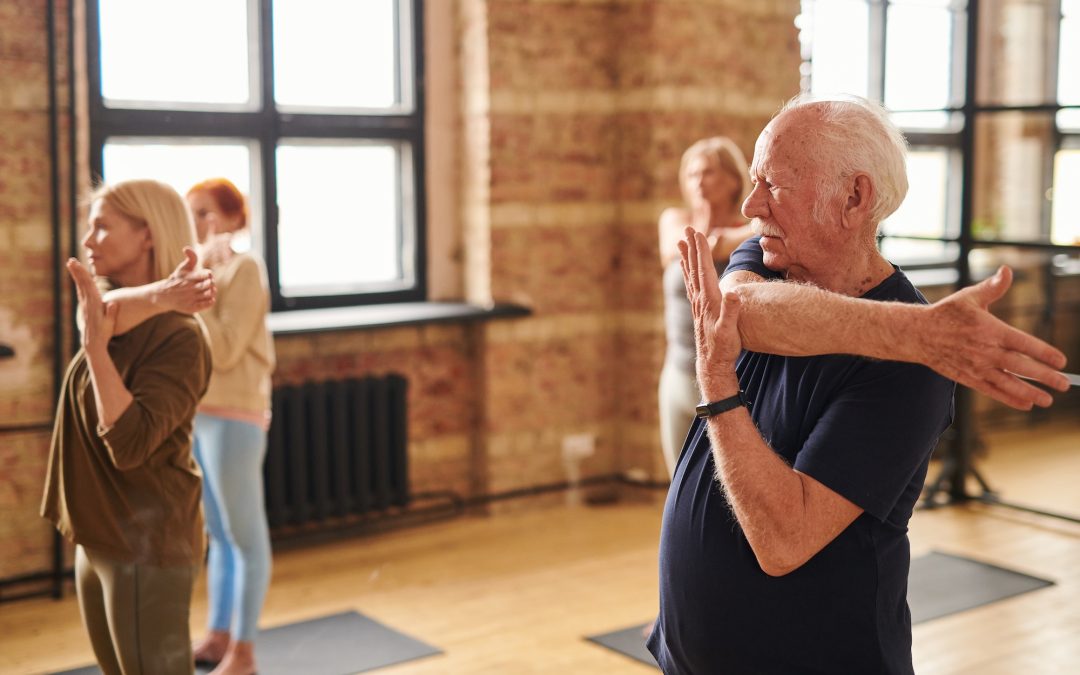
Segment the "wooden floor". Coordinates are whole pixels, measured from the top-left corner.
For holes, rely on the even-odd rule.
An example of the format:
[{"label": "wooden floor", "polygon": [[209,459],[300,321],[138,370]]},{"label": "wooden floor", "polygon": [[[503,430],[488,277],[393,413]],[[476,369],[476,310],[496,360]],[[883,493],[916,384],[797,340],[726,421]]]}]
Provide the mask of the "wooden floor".
[{"label": "wooden floor", "polygon": [[[491,517],[470,517],[276,554],[273,582],[261,624],[273,626],[353,609],[441,648],[445,654],[379,670],[387,675],[562,673],[644,674],[656,671],[585,641],[585,635],[607,632],[651,619],[657,607],[656,545],[660,519],[659,497],[655,503],[556,507]],[[994,506],[971,505],[918,512],[913,520],[911,536],[915,555],[934,549],[966,555],[1057,581],[1051,587],[914,627],[916,673],[921,675],[975,673],[983,675],[1077,673],[1080,662],[1080,525]],[[995,434],[990,440],[990,457],[981,464],[986,479],[1008,499],[1052,510],[1080,515],[1080,422],[1076,425]],[[60,601],[28,600],[0,605],[0,673],[39,673],[88,663],[91,655],[73,597]],[[195,635],[203,630],[204,589],[200,581],[192,618]]]}]

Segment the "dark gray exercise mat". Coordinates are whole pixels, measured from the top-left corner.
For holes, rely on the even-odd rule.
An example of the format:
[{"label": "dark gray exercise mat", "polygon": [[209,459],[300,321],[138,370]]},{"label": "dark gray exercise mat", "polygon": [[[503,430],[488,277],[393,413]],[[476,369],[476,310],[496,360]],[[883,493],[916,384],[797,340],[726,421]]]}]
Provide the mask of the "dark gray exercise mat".
[{"label": "dark gray exercise mat", "polygon": [[[260,675],[349,675],[441,653],[438,649],[396,631],[356,612],[345,612],[337,614],[260,631],[256,638],[256,653]],[[89,675],[101,672],[96,666],[67,670],[56,675]],[[198,669],[198,673],[206,673],[208,669]]]},{"label": "dark gray exercise mat", "polygon": [[933,551],[928,554],[912,559],[909,577],[908,601],[913,624],[936,619],[1052,585],[1055,582],[967,558]]},{"label": "dark gray exercise mat", "polygon": [[648,624],[640,624],[632,627],[600,635],[587,637],[586,639],[645,664],[658,668],[658,665],[650,652],[646,649],[643,631]]},{"label": "dark gray exercise mat", "polygon": [[[1052,585],[1054,582],[967,558],[934,551],[912,560],[909,578],[908,600],[913,624],[939,618]],[[642,631],[645,624],[639,625],[600,635],[590,636],[587,639],[638,661],[656,667],[655,661],[645,647]]]}]

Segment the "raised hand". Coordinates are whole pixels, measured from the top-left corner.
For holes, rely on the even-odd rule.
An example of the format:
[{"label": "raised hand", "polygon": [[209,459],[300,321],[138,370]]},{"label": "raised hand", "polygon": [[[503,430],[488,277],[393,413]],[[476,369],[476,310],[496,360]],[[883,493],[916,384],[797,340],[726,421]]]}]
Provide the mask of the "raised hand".
[{"label": "raised hand", "polygon": [[81,338],[82,345],[88,352],[104,350],[114,334],[118,309],[116,304],[103,302],[100,291],[95,284],[93,276],[78,260],[72,258],[67,261],[66,267],[75,285],[83,328]]},{"label": "raised hand", "polygon": [[211,217],[211,223],[209,231],[205,238],[198,246],[199,255],[205,267],[210,268],[218,266],[228,261],[234,254],[231,248],[232,233],[228,232],[218,233],[215,224],[217,218]]},{"label": "raised hand", "polygon": [[1046,407],[1053,403],[1050,394],[1017,377],[1022,375],[1059,391],[1068,390],[1069,381],[1060,371],[1066,365],[1066,357],[1061,351],[1046,342],[1006,324],[988,311],[989,306],[1005,294],[1012,282],[1012,270],[1004,265],[992,277],[948,296],[929,307],[931,319],[918,331],[923,356],[920,360],[940,374],[1017,409],[1029,410],[1034,405]]},{"label": "raised hand", "polygon": [[709,400],[734,394],[739,389],[734,374],[735,364],[742,347],[738,326],[740,300],[736,293],[721,293],[709,243],[704,235],[687,226],[685,231],[686,239],[677,243],[681,255],[684,280],[693,313],[697,354],[697,377],[703,396]]}]

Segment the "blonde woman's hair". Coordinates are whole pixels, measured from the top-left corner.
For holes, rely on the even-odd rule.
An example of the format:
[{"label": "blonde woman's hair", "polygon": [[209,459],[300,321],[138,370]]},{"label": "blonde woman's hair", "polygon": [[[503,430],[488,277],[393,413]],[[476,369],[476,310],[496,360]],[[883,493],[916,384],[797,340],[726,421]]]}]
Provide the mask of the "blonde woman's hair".
[{"label": "blonde woman's hair", "polygon": [[152,255],[155,280],[167,278],[184,259],[183,247],[195,246],[196,236],[192,219],[186,202],[173,188],[161,182],[147,179],[140,179],[102,185],[89,196],[90,203],[101,200],[131,220],[149,228],[153,247]]},{"label": "blonde woman's hair", "polygon": [[687,183],[690,162],[697,157],[704,157],[713,162],[722,170],[736,178],[739,182],[738,192],[733,197],[733,207],[737,210],[750,191],[749,168],[744,155],[737,145],[729,137],[715,136],[698,140],[686,150],[682,156],[679,174],[679,183],[686,205],[691,204],[690,193]]}]

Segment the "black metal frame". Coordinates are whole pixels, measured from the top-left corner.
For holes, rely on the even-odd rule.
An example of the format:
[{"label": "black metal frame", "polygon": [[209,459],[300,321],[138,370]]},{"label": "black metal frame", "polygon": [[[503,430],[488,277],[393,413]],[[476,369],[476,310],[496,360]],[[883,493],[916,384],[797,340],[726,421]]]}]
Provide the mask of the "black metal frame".
[{"label": "black metal frame", "polygon": [[[961,114],[962,124],[956,131],[917,131],[906,135],[912,147],[929,146],[955,148],[961,153],[960,228],[958,235],[937,237],[890,235],[878,238],[944,242],[959,245],[956,260],[941,261],[935,267],[952,266],[957,273],[956,288],[963,288],[974,282],[969,262],[969,253],[978,248],[1022,248],[1074,254],[1080,253],[1080,246],[1061,245],[1040,241],[1020,241],[979,238],[973,230],[974,203],[975,132],[977,121],[1001,113],[1055,113],[1061,110],[1078,107],[1047,103],[1034,105],[980,104],[976,97],[979,12],[979,0],[969,0],[966,7],[962,50],[957,46],[953,55],[962,65],[962,72],[954,63],[954,75],[963,75],[963,94],[961,104],[939,109],[943,112]],[[940,473],[928,484],[923,500],[924,507],[963,503],[974,500],[1079,523],[1077,517],[1008,502],[999,498],[973,464],[973,450],[979,441],[974,425],[973,392],[965,387],[958,387],[952,441],[946,446]],[[886,42],[889,0],[866,0],[869,6],[869,75],[868,90],[871,96],[883,101],[885,78]],[[1064,135],[1057,131],[1055,139],[1055,151],[1072,139],[1080,138],[1080,133]],[[967,492],[967,479],[970,475],[977,481],[983,491],[975,496]],[[1057,52],[1058,40],[1055,36],[1050,47]],[[1046,75],[1056,83],[1056,71]],[[1048,214],[1043,214],[1044,225],[1048,223]],[[1045,180],[1050,181],[1051,172],[1047,171]]]},{"label": "black metal frame", "polygon": [[[101,94],[101,69],[98,0],[86,2],[90,133],[90,168],[99,177],[103,171],[103,147],[109,136],[142,137],[189,137],[245,139],[258,143],[259,161],[256,177],[262,192],[262,212],[265,216],[264,255],[269,278],[272,311],[423,301],[427,298],[426,243],[423,36],[423,0],[397,0],[409,3],[408,53],[398,50],[408,59],[412,112],[396,114],[340,114],[304,113],[278,110],[274,104],[272,0],[254,0],[258,10],[258,35],[259,109],[251,111],[208,111],[107,108]],[[403,177],[411,180],[414,199],[412,206],[411,259],[403,261],[412,271],[413,284],[403,288],[351,294],[315,296],[284,296],[280,284],[277,228],[276,147],[283,138],[400,141],[411,147],[411,174]],[[396,18],[401,19],[401,4],[395,4]],[[407,34],[399,20],[399,35]],[[402,233],[409,224],[401,222]],[[403,87],[400,77],[396,86]]]},{"label": "black metal frame", "polygon": [[[979,104],[976,95],[977,80],[979,7],[979,0],[970,0],[968,8],[968,23],[965,60],[965,100],[962,108],[964,124],[961,134],[963,158],[960,251],[956,266],[958,274],[957,288],[965,287],[973,282],[968,255],[977,248],[1017,247],[1058,252],[1079,253],[1080,246],[1055,245],[1043,242],[998,240],[977,238],[973,231],[974,166],[976,149],[975,134],[977,120],[997,114],[1015,112],[1037,112],[1054,113],[1068,107],[1054,104],[1022,105]],[[978,501],[1073,522],[1080,522],[1076,516],[1031,507],[1002,500],[975,467],[972,457],[979,440],[974,425],[973,392],[965,387],[958,387],[956,399],[955,438],[943,460],[937,477],[928,484],[922,504],[930,508],[940,505],[942,494],[947,505]],[[967,487],[968,477],[974,478],[982,490],[979,494],[969,494]],[[1061,147],[1062,135],[1058,133],[1056,146]]]}]

